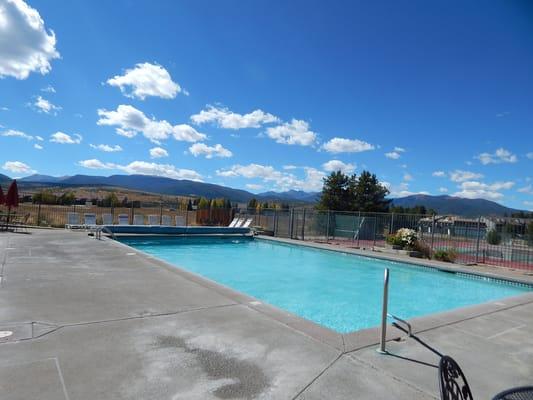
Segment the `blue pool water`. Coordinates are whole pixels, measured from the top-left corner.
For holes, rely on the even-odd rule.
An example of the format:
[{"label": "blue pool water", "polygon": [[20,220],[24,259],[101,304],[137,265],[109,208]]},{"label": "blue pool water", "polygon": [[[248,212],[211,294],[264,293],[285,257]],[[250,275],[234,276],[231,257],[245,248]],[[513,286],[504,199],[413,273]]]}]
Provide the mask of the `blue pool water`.
[{"label": "blue pool water", "polygon": [[266,302],[339,332],[344,333],[379,325],[381,312],[384,268],[390,267],[389,312],[404,318],[410,318],[486,302],[524,293],[533,289],[525,286],[473,276],[447,273],[429,268],[330,251],[313,249],[307,247],[281,244],[263,240],[224,238],[151,238],[132,237],[119,239],[124,243],[168,262]]}]

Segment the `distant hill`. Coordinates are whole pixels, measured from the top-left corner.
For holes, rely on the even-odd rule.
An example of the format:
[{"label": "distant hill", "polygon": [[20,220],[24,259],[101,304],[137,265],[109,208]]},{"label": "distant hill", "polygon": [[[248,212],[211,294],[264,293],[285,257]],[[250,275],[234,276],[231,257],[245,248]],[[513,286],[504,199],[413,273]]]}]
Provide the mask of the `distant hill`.
[{"label": "distant hill", "polygon": [[101,176],[77,175],[60,178],[37,175],[35,178],[30,176],[23,179],[23,182],[29,184],[34,183],[38,183],[42,184],[49,183],[55,186],[100,186],[119,187],[127,189],[170,195],[197,196],[203,196],[213,198],[224,197],[236,202],[246,202],[253,198],[253,194],[244,190],[230,188],[218,185],[187,180],[179,180],[163,177],[144,175],[114,175],[107,177]]},{"label": "distant hill", "polygon": [[[22,186],[37,188],[44,187],[48,184],[52,186],[74,187],[85,186],[106,186],[166,195],[201,196],[212,198],[227,198],[234,202],[245,203],[254,198],[260,201],[276,201],[294,203],[315,203],[318,199],[321,193],[292,190],[284,192],[276,192],[272,191],[256,194],[243,190],[207,183],[185,180],[178,180],[164,177],[144,175],[113,175],[108,177],[102,176],[78,175],[63,177],[55,177],[44,175],[33,175],[19,180]],[[469,216],[510,214],[519,210],[509,208],[492,201],[481,199],[469,199],[449,196],[414,195],[392,200],[395,206],[410,207],[421,205],[435,210],[440,214]],[[3,179],[10,182],[11,178],[0,174],[0,183]]]},{"label": "distant hill", "polygon": [[448,215],[447,214],[464,216],[495,215],[499,216],[519,211],[511,208],[506,207],[495,202],[483,199],[469,199],[444,195],[435,196],[427,195],[412,195],[410,196],[393,199],[394,206],[413,207],[417,205],[422,205],[428,209],[430,208],[435,210],[440,214]]},{"label": "distant hill", "polygon": [[10,183],[12,179],[6,175],[0,174],[0,185],[1,183],[5,183],[9,182]]},{"label": "distant hill", "polygon": [[257,198],[278,200],[285,201],[291,201],[312,202],[316,202],[320,196],[320,192],[309,192],[293,190],[288,190],[290,191],[280,192],[269,191],[267,192],[257,194]]},{"label": "distant hill", "polygon": [[60,182],[70,177],[67,176],[63,177],[55,177],[47,175],[35,174],[30,176],[22,178],[17,181],[21,182],[25,182],[42,183],[53,183]]}]

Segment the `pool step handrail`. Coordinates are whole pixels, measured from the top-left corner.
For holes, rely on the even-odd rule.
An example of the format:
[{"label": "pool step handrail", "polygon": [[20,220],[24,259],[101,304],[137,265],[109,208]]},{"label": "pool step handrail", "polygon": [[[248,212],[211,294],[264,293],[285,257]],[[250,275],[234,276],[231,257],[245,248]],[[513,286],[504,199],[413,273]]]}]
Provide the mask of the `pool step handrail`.
[{"label": "pool step handrail", "polygon": [[388,299],[389,277],[389,268],[384,269],[384,276],[383,299],[382,311],[381,326],[380,348],[377,351],[382,354],[387,354],[386,345],[386,340],[387,318],[388,314],[387,310],[388,306]]}]

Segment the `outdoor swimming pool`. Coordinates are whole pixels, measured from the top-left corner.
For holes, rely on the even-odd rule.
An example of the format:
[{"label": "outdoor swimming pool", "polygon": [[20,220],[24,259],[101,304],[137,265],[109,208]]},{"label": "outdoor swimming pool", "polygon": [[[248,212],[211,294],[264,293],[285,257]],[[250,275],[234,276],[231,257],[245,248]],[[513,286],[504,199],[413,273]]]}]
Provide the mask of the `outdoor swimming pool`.
[{"label": "outdoor swimming pool", "polygon": [[522,294],[533,290],[527,286],[475,276],[451,273],[413,265],[294,245],[279,244],[273,241],[243,238],[190,238],[127,237],[118,239],[126,244],[170,263],[268,303],[341,333],[345,333],[379,325],[381,312],[384,268],[390,267],[389,312],[404,318],[410,318],[482,303]]}]

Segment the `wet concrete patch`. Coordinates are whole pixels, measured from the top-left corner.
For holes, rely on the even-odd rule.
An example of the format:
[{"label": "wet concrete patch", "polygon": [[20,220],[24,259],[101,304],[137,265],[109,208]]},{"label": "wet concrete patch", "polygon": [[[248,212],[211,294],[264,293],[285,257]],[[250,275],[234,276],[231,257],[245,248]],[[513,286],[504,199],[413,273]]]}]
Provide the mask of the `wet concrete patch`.
[{"label": "wet concrete patch", "polygon": [[154,344],[154,346],[160,349],[180,349],[194,356],[196,361],[209,378],[215,380],[228,380],[232,383],[225,384],[215,389],[212,394],[221,399],[246,398],[255,398],[260,395],[263,391],[269,387],[270,381],[259,366],[251,362],[239,359],[220,352],[192,347],[183,338],[176,336],[158,336]]}]

